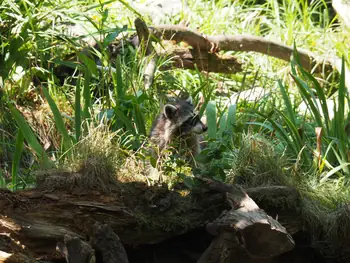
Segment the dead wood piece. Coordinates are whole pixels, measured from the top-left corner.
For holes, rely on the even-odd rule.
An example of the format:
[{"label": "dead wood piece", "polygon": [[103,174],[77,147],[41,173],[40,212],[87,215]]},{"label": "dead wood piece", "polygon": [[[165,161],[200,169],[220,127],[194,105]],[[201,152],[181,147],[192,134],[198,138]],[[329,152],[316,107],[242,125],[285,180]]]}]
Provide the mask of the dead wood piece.
[{"label": "dead wood piece", "polygon": [[139,18],[136,18],[135,22],[134,22],[139,40],[140,40],[140,45],[143,50],[145,50],[146,60],[147,65],[145,66],[144,71],[144,78],[145,88],[146,90],[150,88],[153,82],[157,64],[158,56],[154,49],[150,40],[150,36],[148,28],[145,22]]},{"label": "dead wood piece", "polygon": [[129,216],[131,217],[135,216],[130,212],[128,211],[126,207],[111,205],[106,204],[97,202],[83,201],[78,201],[76,202],[70,202],[66,203],[69,204],[76,205],[82,207],[89,207],[93,209],[98,209],[111,212],[124,214]]},{"label": "dead wood piece", "polygon": [[160,39],[177,41],[175,42],[179,43],[184,41],[194,48],[199,50],[208,51],[213,48],[213,44],[204,35],[197,31],[190,29],[190,28],[177,25],[160,25],[151,28],[154,35]]},{"label": "dead wood piece", "polygon": [[11,253],[7,253],[3,251],[0,251],[0,263],[39,263],[35,259],[25,254],[21,253],[17,253],[13,254]]},{"label": "dead wood piece", "polygon": [[[289,62],[293,53],[293,48],[283,44],[273,41],[265,39],[261,37],[250,35],[238,35],[232,36],[220,35],[207,37],[208,39],[217,45],[220,49],[225,50],[229,50],[251,52],[256,52],[275,57],[283,60]],[[298,48],[298,53],[300,60],[301,64],[304,68],[308,70],[312,70],[317,64],[317,59],[316,55],[308,51],[304,50]],[[326,60],[325,67],[326,70],[332,70],[332,65]],[[315,72],[321,72],[325,69],[321,65],[316,67]]]},{"label": "dead wood piece", "polygon": [[128,259],[127,254],[117,234],[113,230],[113,229],[106,224],[102,225],[95,222],[93,229],[93,235],[92,244],[97,254],[101,255],[102,263],[129,263]]},{"label": "dead wood piece", "polygon": [[12,237],[19,241],[27,247],[32,251],[36,251],[38,253],[54,253],[55,247],[57,240],[63,240],[64,235],[69,235],[80,236],[67,228],[52,224],[37,217],[28,216],[28,215],[23,216],[16,214],[11,214],[11,217],[5,216],[0,215],[0,231],[2,232],[11,234]]},{"label": "dead wood piece", "polygon": [[[157,52],[161,55],[172,58],[171,65],[178,68],[189,69],[195,69],[196,67],[201,71],[223,73],[231,74],[243,71],[242,65],[234,56],[228,55],[223,56],[216,53],[201,52],[197,52],[196,50],[179,47],[174,48],[169,50],[161,50]],[[161,67],[162,70],[169,69],[169,65],[164,65],[166,66]]]},{"label": "dead wood piece", "polygon": [[[250,35],[226,35],[206,36],[189,28],[176,25],[160,25],[154,27],[154,34],[159,37],[166,40],[173,40],[179,43],[183,41],[187,43],[194,48],[204,51],[216,50],[254,52],[256,52],[275,57],[289,62],[293,53],[293,48],[277,42],[265,39],[266,38]],[[308,51],[304,50],[298,49],[298,53],[303,67],[308,70],[314,69],[317,74],[326,70],[332,70],[332,63],[326,59],[319,60],[316,55]]]},{"label": "dead wood piece", "polygon": [[153,50],[153,47],[150,41],[150,36],[148,28],[145,22],[139,18],[136,18],[134,22],[138,37],[140,46],[142,50],[145,50],[145,54],[148,55],[150,55]]},{"label": "dead wood piece", "polygon": [[95,263],[96,261],[94,253],[94,251],[89,244],[85,242],[80,240],[79,237],[67,235],[65,235],[64,239],[64,243],[60,242],[57,243],[57,250],[59,251],[65,256],[67,263]]},{"label": "dead wood piece", "polygon": [[261,207],[277,220],[282,226],[286,228],[287,232],[291,235],[295,234],[302,230],[303,226],[301,215],[299,214],[298,209],[301,205],[301,196],[297,189],[291,187],[281,186],[267,186],[263,187],[246,188],[245,192]]},{"label": "dead wood piece", "polygon": [[22,246],[22,244],[13,238],[7,233],[0,231],[0,262],[13,263],[36,263],[37,261],[31,256],[29,252],[26,248]]},{"label": "dead wood piece", "polygon": [[[183,196],[179,193],[156,187],[148,187],[143,184],[124,184],[121,193],[104,193],[75,194],[70,192],[54,191],[49,193],[55,198],[48,198],[46,193],[42,195],[43,189],[32,189],[18,192],[0,191],[0,195],[10,201],[3,205],[4,211],[0,216],[0,232],[8,233],[27,248],[37,257],[48,256],[50,259],[55,252],[57,241],[63,242],[65,235],[78,236],[83,240],[88,236],[93,236],[93,225],[97,222],[109,225],[120,238],[124,246],[133,247],[140,245],[156,244],[172,237],[180,235],[194,229],[203,228],[207,223],[215,220],[223,210],[231,209],[224,198],[227,192],[234,196],[230,185],[213,183],[210,191],[202,186],[202,193],[188,196]],[[273,207],[278,213],[279,219],[284,212],[283,202],[275,202],[283,205]],[[259,200],[259,189],[248,189],[250,195]],[[278,198],[265,187],[260,190],[263,195]],[[280,196],[283,197],[283,187],[272,188],[271,192],[280,192]],[[264,208],[269,206],[268,197],[258,204]],[[245,196],[238,187],[236,196],[243,200]],[[170,198],[171,202],[167,202],[165,210],[161,209],[163,201]],[[228,199],[232,205],[236,203],[238,209],[243,203]],[[287,216],[291,221],[296,217],[292,210]],[[222,231],[220,224],[217,232],[223,234],[228,231]],[[289,193],[293,193],[293,190],[285,190]],[[229,231],[230,236],[235,233]],[[217,189],[221,189],[219,194]],[[153,207],[154,203],[158,207]],[[3,250],[9,254],[8,250]]]},{"label": "dead wood piece", "polygon": [[268,258],[252,258],[247,252],[240,244],[239,239],[234,233],[225,232],[221,235],[214,238],[206,251],[205,251],[197,262],[198,263],[218,263],[216,262],[225,263],[230,263],[234,262],[245,263],[270,263],[272,259]]},{"label": "dead wood piece", "polygon": [[[207,179],[202,179],[208,184],[209,188],[214,189],[222,193],[226,192],[227,200],[231,205],[232,209],[227,212],[223,212],[222,215],[213,222],[207,224],[207,231],[213,235],[218,236],[229,233],[238,238],[240,246],[253,258],[271,258],[293,249],[295,244],[292,238],[287,232],[285,228],[277,221],[265,213],[265,211],[259,208],[257,205],[239,186],[231,185],[230,186],[220,182]],[[226,253],[235,253],[236,249]]]}]

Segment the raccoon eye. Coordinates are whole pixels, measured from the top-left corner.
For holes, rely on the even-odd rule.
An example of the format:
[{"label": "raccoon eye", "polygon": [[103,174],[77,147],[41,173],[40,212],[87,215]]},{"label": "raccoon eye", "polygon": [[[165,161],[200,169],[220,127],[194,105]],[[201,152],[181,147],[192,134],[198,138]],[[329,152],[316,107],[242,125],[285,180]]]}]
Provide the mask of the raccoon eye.
[{"label": "raccoon eye", "polygon": [[189,117],[184,123],[191,125],[193,125],[193,126],[199,121],[199,117],[198,115],[194,115],[194,116]]}]

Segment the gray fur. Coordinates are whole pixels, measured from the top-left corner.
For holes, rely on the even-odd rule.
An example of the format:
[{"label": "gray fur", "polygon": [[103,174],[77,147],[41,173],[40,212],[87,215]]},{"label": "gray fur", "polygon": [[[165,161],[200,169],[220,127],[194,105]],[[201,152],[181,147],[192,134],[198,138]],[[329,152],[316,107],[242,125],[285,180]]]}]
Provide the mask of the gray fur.
[{"label": "gray fur", "polygon": [[162,112],[158,116],[154,122],[150,134],[150,140],[154,143],[158,145],[161,150],[164,149],[171,144],[177,143],[178,150],[182,149],[189,150],[194,156],[200,152],[200,145],[198,136],[207,130],[207,126],[202,123],[195,111],[192,102],[192,98],[190,97],[185,100],[179,100],[167,103],[163,108]]}]

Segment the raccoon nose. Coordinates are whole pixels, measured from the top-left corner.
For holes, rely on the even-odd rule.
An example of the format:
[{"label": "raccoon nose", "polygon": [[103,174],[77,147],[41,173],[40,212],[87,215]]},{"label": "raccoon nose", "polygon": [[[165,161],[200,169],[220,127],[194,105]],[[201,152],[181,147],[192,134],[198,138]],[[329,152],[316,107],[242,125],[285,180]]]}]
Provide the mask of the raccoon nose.
[{"label": "raccoon nose", "polygon": [[203,132],[206,132],[208,129],[207,125],[203,125]]}]

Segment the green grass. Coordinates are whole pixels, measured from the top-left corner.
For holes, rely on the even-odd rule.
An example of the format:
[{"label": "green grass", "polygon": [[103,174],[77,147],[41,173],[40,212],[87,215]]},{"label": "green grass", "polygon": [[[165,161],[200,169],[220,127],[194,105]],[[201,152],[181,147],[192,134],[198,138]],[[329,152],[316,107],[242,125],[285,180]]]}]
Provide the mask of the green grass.
[{"label": "green grass", "polygon": [[[196,158],[198,162],[206,165],[207,175],[223,180],[229,180],[228,171],[237,164],[246,142],[245,136],[261,137],[271,143],[270,156],[277,152],[286,157],[287,161],[279,163],[281,169],[298,169],[318,187],[326,188],[345,187],[349,175],[348,160],[348,139],[345,129],[348,119],[347,111],[348,97],[344,83],[344,74],[313,74],[302,69],[295,59],[290,63],[256,53],[230,52],[243,62],[244,71],[236,74],[203,73],[196,70],[175,69],[164,71],[158,69],[168,61],[159,57],[153,85],[148,89],[144,88],[143,73],[147,60],[139,50],[126,46],[122,53],[112,60],[104,49],[121,33],[135,33],[133,22],[136,17],[142,15],[148,25],[152,25],[152,16],[133,9],[133,5],[119,1],[60,1],[56,2],[38,1],[34,4],[28,1],[5,0],[0,9],[1,36],[0,75],[1,107],[10,114],[1,116],[1,123],[13,123],[11,132],[18,135],[8,138],[2,130],[1,143],[9,148],[14,154],[4,160],[12,169],[9,178],[1,166],[2,184],[15,190],[22,172],[22,156],[29,153],[36,157],[36,163],[45,166],[58,166],[69,163],[80,163],[92,154],[93,149],[102,155],[111,148],[92,136],[95,127],[102,123],[106,124],[112,134],[117,133],[116,139],[106,140],[111,144],[116,144],[120,155],[113,155],[112,160],[125,175],[131,172],[124,165],[132,163],[138,172],[145,154],[142,150],[153,119],[158,113],[166,95],[172,94],[176,91],[189,92],[197,103],[202,95],[205,102],[199,110],[201,116],[206,117],[209,128],[206,138],[209,142],[209,148]],[[190,11],[182,10],[175,16],[164,18],[164,23],[176,24],[187,19],[190,27],[208,35],[223,34],[251,34],[292,46],[309,50],[322,57],[336,54],[348,64],[349,54],[344,44],[349,37],[325,11],[323,1],[315,1],[309,6],[308,1],[268,0],[261,4],[251,1],[213,1],[191,0],[188,4]],[[270,95],[253,102],[248,100],[229,101],[230,96],[253,87],[261,87],[270,91]],[[84,28],[84,38],[96,41],[98,48],[91,55],[83,52],[84,44],[78,36],[66,34],[69,22]],[[190,184],[187,177],[180,177],[188,173],[187,166],[174,157],[164,163],[170,179],[177,181],[176,176],[183,178]],[[39,105],[48,109],[42,119],[30,122],[22,109],[36,110]],[[317,145],[315,127],[323,127],[321,164],[315,161],[315,152]],[[261,160],[253,174],[260,180],[259,171],[266,174],[271,168],[267,160],[260,156]],[[58,68],[65,65],[72,70],[62,81],[58,80]],[[91,146],[91,152],[81,146],[92,137],[102,146],[100,150],[97,145]],[[326,101],[335,90],[337,106],[335,110],[328,107]],[[44,149],[43,134],[57,134],[46,139],[51,142],[49,149]],[[302,100],[310,110],[300,113],[298,108]],[[269,181],[278,182],[278,175],[271,173]],[[335,118],[329,121],[329,115],[334,110]],[[99,66],[111,68],[100,71]],[[320,100],[320,108],[315,100]],[[76,56],[75,60],[67,59]],[[243,169],[242,174],[249,172]]]},{"label": "green grass", "polygon": [[[38,170],[49,167],[63,168],[90,176],[90,186],[97,184],[105,191],[109,183],[136,181],[145,181],[145,169],[148,159],[164,172],[166,182],[171,187],[182,181],[189,188],[196,186],[196,176],[205,176],[229,183],[238,183],[245,187],[280,185],[296,187],[303,198],[301,204],[289,204],[301,210],[303,226],[312,230],[316,239],[318,232],[339,236],[347,234],[348,214],[341,204],[349,202],[348,131],[350,102],[344,80],[344,65],[349,65],[350,57],[348,49],[349,35],[324,9],[325,3],[321,1],[292,0],[240,1],[220,0],[216,1],[188,0],[189,11],[184,9],[174,16],[164,18],[164,23],[177,24],[183,20],[189,21],[189,27],[208,35],[225,34],[249,34],[259,36],[301,49],[306,49],[321,57],[336,55],[344,60],[342,72],[314,74],[300,67],[296,55],[290,63],[257,53],[229,52],[243,62],[243,72],[235,74],[220,74],[178,69],[160,71],[160,66],[168,63],[167,59],[159,57],[152,87],[146,89],[143,82],[143,74],[147,59],[141,51],[126,45],[119,55],[111,60],[105,49],[120,33],[135,33],[133,22],[141,14],[149,26],[153,18],[140,10],[133,10],[132,2],[112,1],[70,1],[62,0],[54,2],[39,0],[34,2],[5,0],[0,9],[0,93],[0,185],[14,191],[35,185],[34,173]],[[147,136],[152,123],[166,97],[181,92],[188,92],[197,104],[203,95],[204,102],[198,114],[205,117],[209,128],[205,138],[209,146],[195,157],[195,169],[174,154],[163,160],[152,159],[147,147]],[[231,96],[256,87],[269,91],[269,95],[255,99],[231,99]],[[99,48],[88,54],[82,51],[85,46],[82,39],[94,40]],[[69,23],[84,28],[83,37],[67,34]],[[69,68],[64,78],[59,74],[62,65]],[[316,137],[316,127],[322,127],[322,137]],[[27,155],[34,159],[34,164],[27,165]],[[319,146],[321,150],[320,161],[316,150]],[[332,99],[336,102],[334,108],[328,103]],[[307,110],[300,110],[302,102]],[[101,71],[100,66],[110,68]]]}]

